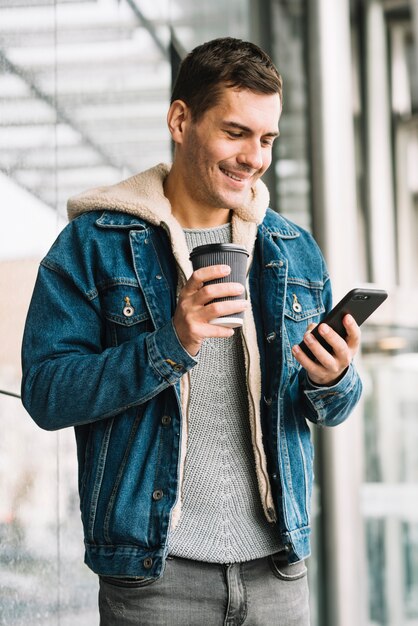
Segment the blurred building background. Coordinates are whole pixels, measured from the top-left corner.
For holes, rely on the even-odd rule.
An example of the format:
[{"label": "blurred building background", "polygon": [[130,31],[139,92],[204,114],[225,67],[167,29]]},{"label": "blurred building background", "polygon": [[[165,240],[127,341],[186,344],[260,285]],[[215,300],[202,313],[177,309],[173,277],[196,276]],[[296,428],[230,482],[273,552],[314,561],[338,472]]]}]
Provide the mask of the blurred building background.
[{"label": "blurred building background", "polygon": [[83,549],[76,482],[75,449],[72,430],[50,433],[38,430],[20,405],[20,345],[24,321],[39,262],[66,221],[66,199],[87,187],[110,184],[170,157],[170,143],[165,121],[173,75],[184,52],[210,38],[227,35],[253,40],[270,53],[284,78],[284,107],[274,163],[266,176],[273,208],[312,231],[323,249],[331,272],[336,300],[352,287],[370,282],[389,291],[389,299],[364,327],[362,352],[357,361],[366,387],[361,405],[349,421],[336,430],[315,432],[316,446],[313,553],[309,561],[313,626],[417,626],[418,614],[418,0],[80,0],[0,0],[0,476],[0,624],[10,626],[97,626],[97,579],[83,564]]}]

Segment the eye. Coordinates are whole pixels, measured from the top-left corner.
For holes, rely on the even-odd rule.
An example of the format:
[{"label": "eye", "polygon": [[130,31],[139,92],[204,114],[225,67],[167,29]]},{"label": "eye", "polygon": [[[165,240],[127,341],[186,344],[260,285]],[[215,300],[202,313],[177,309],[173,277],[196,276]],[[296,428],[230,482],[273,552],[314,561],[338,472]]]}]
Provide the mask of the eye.
[{"label": "eye", "polygon": [[262,137],[261,142],[264,147],[271,147],[273,146],[274,140],[273,138],[263,138]]},{"label": "eye", "polygon": [[236,132],[228,130],[226,132],[230,138],[237,139],[242,137],[242,133],[240,132]]}]

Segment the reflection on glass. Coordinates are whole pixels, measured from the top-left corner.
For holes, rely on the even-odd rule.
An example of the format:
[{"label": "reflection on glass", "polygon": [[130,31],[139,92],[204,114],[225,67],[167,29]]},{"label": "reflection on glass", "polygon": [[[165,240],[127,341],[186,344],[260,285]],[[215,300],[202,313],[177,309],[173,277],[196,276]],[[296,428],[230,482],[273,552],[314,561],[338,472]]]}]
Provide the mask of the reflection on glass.
[{"label": "reflection on glass", "polygon": [[383,626],[387,624],[387,614],[385,594],[385,582],[384,578],[385,574],[385,553],[384,530],[384,522],[381,520],[368,520],[366,523],[366,535],[367,549],[369,593],[369,612],[370,624]]},{"label": "reflection on glass", "polygon": [[[43,626],[55,625],[59,615],[81,626],[93,626],[97,624],[96,609],[97,579],[83,564],[83,546],[78,502],[74,438],[70,430],[58,434],[42,432],[33,425],[17,399],[0,395],[0,418],[3,428],[0,446],[0,623],[9,626],[25,626],[32,624]],[[3,365],[0,370],[0,386],[11,388],[14,381]]]},{"label": "reflection on glass", "polygon": [[403,558],[405,566],[404,570],[405,586],[404,605],[405,603],[405,613],[408,620],[418,620],[418,522],[413,524],[409,523],[402,524],[403,551]]},{"label": "reflection on glass", "polygon": [[[417,332],[410,329],[391,329],[390,341],[384,340],[384,335],[389,339],[388,328],[365,331],[364,377],[365,388],[364,399],[364,439],[365,481],[362,488],[362,508],[365,521],[365,532],[368,568],[369,626],[412,626],[417,623],[418,615],[418,390],[417,382],[418,358],[415,348],[417,341]],[[373,347],[376,343],[394,347],[394,337],[403,338],[402,351],[373,351]],[[402,342],[396,341],[399,348]]]},{"label": "reflection on glass", "polygon": [[283,1],[272,2],[273,24],[274,58],[282,75],[284,83],[284,111],[280,121],[280,138],[275,145],[277,159],[275,164],[277,188],[276,210],[305,228],[311,230],[311,206],[310,171],[308,139],[308,124],[309,118],[306,38],[307,26],[307,3],[303,0],[295,0],[289,2]]},{"label": "reflection on glass", "polygon": [[[378,412],[374,402],[375,397],[372,392],[365,397],[364,404],[364,426],[365,448],[367,454],[365,458],[365,480],[368,482],[381,482],[381,470],[380,463],[381,459],[379,455],[376,433],[378,431],[377,418]],[[373,376],[373,372],[368,372],[368,383],[372,388],[375,384]]]}]

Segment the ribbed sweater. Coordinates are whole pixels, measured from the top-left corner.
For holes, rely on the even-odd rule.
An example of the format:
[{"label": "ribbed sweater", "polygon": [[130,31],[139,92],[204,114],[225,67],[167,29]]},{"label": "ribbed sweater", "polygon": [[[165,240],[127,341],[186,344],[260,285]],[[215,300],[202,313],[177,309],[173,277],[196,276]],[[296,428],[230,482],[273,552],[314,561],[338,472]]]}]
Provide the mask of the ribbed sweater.
[{"label": "ribbed sweater", "polygon": [[[182,511],[178,524],[169,536],[169,551],[171,555],[202,561],[222,563],[239,562],[259,558],[278,551],[281,546],[276,526],[269,524],[263,512],[256,476],[250,429],[244,355],[241,330],[237,328],[231,338],[208,338],[203,341],[198,358],[198,363],[191,371],[191,388],[188,417],[188,439],[182,491]],[[185,229],[186,240],[190,252],[196,245],[231,241],[231,226],[228,224],[217,228],[198,230]]]}]

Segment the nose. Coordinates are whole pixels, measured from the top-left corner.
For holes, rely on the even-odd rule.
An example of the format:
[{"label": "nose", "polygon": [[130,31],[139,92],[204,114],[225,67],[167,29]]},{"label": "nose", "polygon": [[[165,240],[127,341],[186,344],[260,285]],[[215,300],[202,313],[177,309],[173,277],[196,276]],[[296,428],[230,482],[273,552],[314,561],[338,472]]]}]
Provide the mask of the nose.
[{"label": "nose", "polygon": [[248,141],[244,148],[238,156],[237,159],[240,164],[244,164],[251,168],[255,170],[259,170],[263,168],[264,162],[263,156],[262,147],[258,141]]}]

